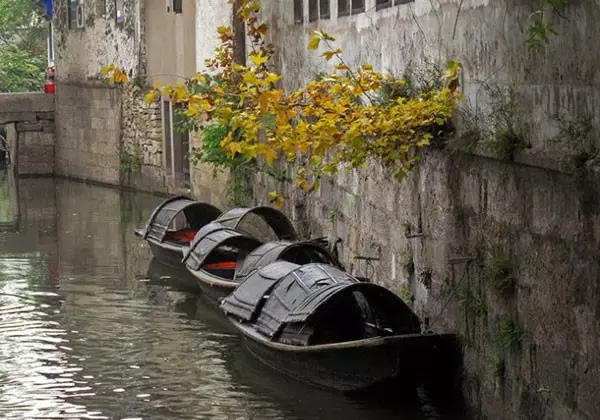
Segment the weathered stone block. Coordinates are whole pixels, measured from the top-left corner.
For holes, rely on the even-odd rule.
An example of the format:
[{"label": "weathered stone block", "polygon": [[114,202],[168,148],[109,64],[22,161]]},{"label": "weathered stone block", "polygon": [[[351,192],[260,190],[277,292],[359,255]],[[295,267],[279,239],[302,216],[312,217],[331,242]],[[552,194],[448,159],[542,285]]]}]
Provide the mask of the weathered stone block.
[{"label": "weathered stone block", "polygon": [[55,121],[55,112],[53,111],[49,112],[36,112],[36,118],[39,120]]},{"label": "weathered stone block", "polygon": [[0,93],[0,110],[10,110],[10,112],[47,112],[54,111],[55,107],[54,100],[54,95],[49,95],[42,92],[27,92],[23,93]]},{"label": "weathered stone block", "polygon": [[36,121],[36,112],[29,112],[25,111],[17,112],[9,111],[11,112],[4,112],[4,110],[0,110],[0,124],[12,123],[13,122],[32,121],[32,122]]},{"label": "weathered stone block", "polygon": [[18,124],[17,123],[16,128],[18,132],[35,132],[42,131],[42,127],[43,127],[42,123],[32,122],[23,122]]}]

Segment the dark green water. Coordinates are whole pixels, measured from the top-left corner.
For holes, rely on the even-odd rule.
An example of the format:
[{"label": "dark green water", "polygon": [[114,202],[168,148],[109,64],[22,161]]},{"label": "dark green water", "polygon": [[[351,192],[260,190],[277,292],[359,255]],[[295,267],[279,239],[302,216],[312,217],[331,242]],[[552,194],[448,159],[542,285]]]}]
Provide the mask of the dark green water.
[{"label": "dark green water", "polygon": [[252,359],[226,321],[198,296],[171,288],[161,272],[148,272],[151,260],[150,250],[133,234],[133,228],[142,225],[160,198],[60,180],[44,179],[23,179],[16,181],[4,175],[0,182],[0,370],[0,419],[237,419],[448,419],[420,399],[397,395],[392,398],[358,400],[311,388],[283,377]]}]

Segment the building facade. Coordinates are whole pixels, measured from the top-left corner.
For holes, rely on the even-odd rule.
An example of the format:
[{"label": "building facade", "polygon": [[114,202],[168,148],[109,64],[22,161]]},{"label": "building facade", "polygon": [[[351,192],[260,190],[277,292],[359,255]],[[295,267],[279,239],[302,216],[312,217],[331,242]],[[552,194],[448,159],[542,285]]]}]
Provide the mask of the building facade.
[{"label": "building facade", "polygon": [[[526,46],[528,19],[537,2],[505,0],[263,0],[262,15],[271,28],[270,38],[275,47],[275,63],[288,89],[299,87],[329,67],[318,53],[306,49],[312,31],[321,27],[335,37],[349,64],[370,63],[378,70],[399,75],[407,73],[424,84],[450,59],[462,63],[461,84],[465,95],[456,142],[441,150],[427,150],[418,168],[400,185],[377,163],[366,171],[349,171],[323,181],[319,192],[304,195],[291,185],[284,187],[285,209],[306,236],[326,235],[333,241],[341,239],[341,257],[353,273],[367,275],[409,300],[430,329],[459,332],[464,338],[465,371],[464,384],[468,401],[487,419],[599,419],[600,326],[596,320],[600,309],[600,190],[595,163],[600,116],[595,111],[600,101],[600,52],[591,42],[600,37],[600,3],[574,1],[553,18],[559,33],[540,49],[530,50]],[[214,177],[210,168],[189,165],[185,155],[199,145],[197,135],[176,132],[176,113],[166,97],[147,107],[139,94],[150,80],[172,83],[201,70],[217,43],[216,27],[231,23],[231,7],[225,0],[85,0],[56,2],[54,17],[57,76],[57,174],[166,192],[190,191],[195,197],[225,207],[226,177]],[[131,71],[132,87],[121,92],[100,82],[99,70],[110,62]],[[268,191],[282,188],[264,175],[254,175],[251,203],[266,204]],[[515,282],[510,294],[498,293],[491,268],[508,273],[503,280]],[[371,269],[354,256],[377,258]],[[499,155],[510,139],[510,156]],[[477,130],[476,143],[467,134]]]}]

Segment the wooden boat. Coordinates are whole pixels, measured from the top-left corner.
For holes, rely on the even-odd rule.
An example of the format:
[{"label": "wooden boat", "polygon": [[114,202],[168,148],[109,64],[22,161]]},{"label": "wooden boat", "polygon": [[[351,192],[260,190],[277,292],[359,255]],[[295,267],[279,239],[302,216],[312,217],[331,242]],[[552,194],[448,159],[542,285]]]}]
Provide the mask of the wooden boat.
[{"label": "wooden boat", "polygon": [[195,277],[200,288],[211,300],[217,301],[231,293],[237,284],[234,279],[237,266],[253,250],[263,243],[251,236],[225,226],[217,222],[212,222],[200,229],[191,244],[184,253],[183,261],[188,271]]},{"label": "wooden boat", "polygon": [[[253,208],[243,207],[233,208],[220,215],[217,221],[223,225],[234,230],[238,230],[256,237],[263,236],[251,231],[247,231],[247,227],[243,225],[244,221],[249,219],[253,216],[257,216],[265,222],[275,235],[277,239],[284,240],[288,240],[292,241],[297,239],[297,234],[290,220],[280,211],[274,208],[265,206],[251,207]],[[265,241],[269,239],[264,237],[259,239]]]},{"label": "wooden boat", "polygon": [[296,242],[282,241],[276,241],[263,244],[258,240],[251,236],[223,225],[217,220],[201,229],[197,234],[189,249],[184,256],[184,261],[189,272],[195,276],[202,291],[216,302],[227,296],[254,271],[274,261],[284,260],[300,264],[319,262],[331,264],[341,267],[341,265],[328,249],[313,241]]},{"label": "wooden boat", "polygon": [[405,384],[419,381],[443,368],[448,359],[443,357],[456,349],[455,335],[421,334],[419,319],[399,297],[383,287],[359,281],[335,267],[321,264],[298,265],[285,261],[277,261],[250,274],[233,293],[222,301],[221,308],[241,334],[247,347],[253,355],[267,365],[297,380],[321,387],[346,392],[362,391],[378,385],[399,381]]},{"label": "wooden boat", "polygon": [[136,235],[141,237],[148,242],[155,258],[161,263],[171,267],[184,268],[182,261],[184,248],[188,246],[199,229],[218,218],[222,214],[221,210],[210,204],[195,201],[183,196],[178,196],[167,200],[160,204],[151,215],[145,228],[135,230]]}]

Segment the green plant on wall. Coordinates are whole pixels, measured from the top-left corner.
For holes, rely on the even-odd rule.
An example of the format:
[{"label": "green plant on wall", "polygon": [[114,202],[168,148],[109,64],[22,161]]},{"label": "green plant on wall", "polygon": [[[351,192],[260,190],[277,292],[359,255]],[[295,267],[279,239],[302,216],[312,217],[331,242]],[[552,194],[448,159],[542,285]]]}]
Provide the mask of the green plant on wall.
[{"label": "green plant on wall", "polygon": [[399,287],[398,294],[402,299],[402,300],[408,304],[412,304],[412,303],[414,299],[414,295],[408,283],[404,283]]},{"label": "green plant on wall", "polygon": [[538,8],[529,16],[529,25],[527,29],[527,37],[526,44],[530,50],[538,49],[549,43],[551,36],[560,35],[554,23],[554,16],[565,18],[560,11],[568,4],[568,0],[540,0]]},{"label": "green plant on wall", "polygon": [[498,378],[504,378],[506,369],[506,363],[505,356],[503,355],[497,355],[492,359],[491,366],[491,371],[492,375]]},{"label": "green plant on wall", "polygon": [[512,320],[507,318],[504,318],[500,320],[498,336],[499,342],[503,349],[506,350],[517,348],[520,346],[524,337],[524,330],[519,326]]},{"label": "green plant on wall", "polygon": [[483,274],[487,283],[491,285],[494,289],[503,294],[507,294],[513,292],[516,286],[516,280],[512,273],[511,263],[508,254],[499,250],[492,250],[494,251],[489,251],[485,257],[483,268]]},{"label": "green plant on wall", "polygon": [[517,117],[519,110],[517,104],[515,90],[511,87],[504,89],[497,85],[486,85],[485,88],[490,98],[490,112],[488,115],[486,123],[489,128],[489,132],[485,137],[483,144],[487,151],[502,159],[509,160],[513,160],[518,151],[527,147],[527,143],[523,135],[517,126]]},{"label": "green plant on wall", "polygon": [[485,301],[482,296],[476,294],[469,288],[465,287],[459,292],[458,297],[458,301],[463,308],[466,314],[475,318],[480,317],[486,314],[487,310],[486,306]]},{"label": "green plant on wall", "polygon": [[119,149],[119,154],[120,170],[121,174],[133,173],[137,173],[141,172],[141,168],[143,162],[141,149],[137,143],[132,147],[122,144]]},{"label": "green plant on wall", "polygon": [[589,169],[596,168],[600,162],[599,150],[595,144],[595,133],[592,116],[588,114],[581,114],[574,117],[566,115],[556,114],[553,118],[558,125],[558,134],[553,140],[554,142],[561,143],[572,152],[566,155],[565,159],[568,169],[577,173],[584,172]]}]

